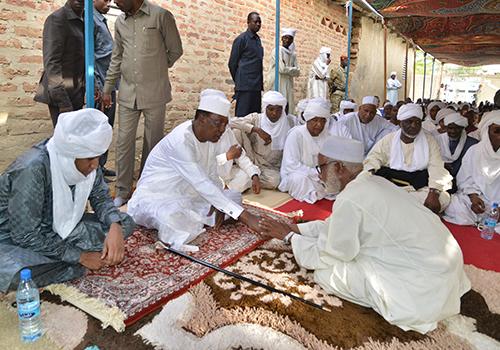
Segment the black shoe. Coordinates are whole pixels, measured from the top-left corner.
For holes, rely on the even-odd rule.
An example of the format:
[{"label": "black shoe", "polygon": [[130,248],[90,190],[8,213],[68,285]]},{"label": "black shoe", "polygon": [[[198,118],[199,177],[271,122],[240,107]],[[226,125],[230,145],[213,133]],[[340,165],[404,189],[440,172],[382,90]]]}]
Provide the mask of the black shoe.
[{"label": "black shoe", "polygon": [[103,175],[106,176],[110,177],[114,177],[116,176],[116,172],[112,170],[104,168]]}]

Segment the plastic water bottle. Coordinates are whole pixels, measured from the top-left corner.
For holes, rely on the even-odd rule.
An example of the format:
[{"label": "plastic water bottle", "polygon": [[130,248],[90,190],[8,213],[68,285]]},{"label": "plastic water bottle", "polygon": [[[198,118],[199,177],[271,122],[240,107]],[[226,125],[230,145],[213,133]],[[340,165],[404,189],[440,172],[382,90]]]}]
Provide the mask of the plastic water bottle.
[{"label": "plastic water bottle", "polygon": [[493,203],[491,210],[485,215],[485,217],[483,227],[480,234],[483,239],[490,240],[492,239],[495,233],[495,228],[497,224],[499,218],[498,203]]},{"label": "plastic water bottle", "polygon": [[23,269],[20,274],[20,282],[17,291],[16,298],[19,321],[19,325],[21,340],[26,343],[36,342],[42,335],[42,328],[40,310],[40,303],[39,292],[35,284],[31,278],[31,269]]}]

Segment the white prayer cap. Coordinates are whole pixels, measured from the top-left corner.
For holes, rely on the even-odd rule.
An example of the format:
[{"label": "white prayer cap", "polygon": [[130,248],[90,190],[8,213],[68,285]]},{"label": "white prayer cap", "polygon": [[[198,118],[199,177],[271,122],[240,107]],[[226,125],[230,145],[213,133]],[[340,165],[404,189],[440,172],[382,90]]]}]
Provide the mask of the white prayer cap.
[{"label": "white prayer cap", "polygon": [[331,54],[331,48],[327,47],[321,47],[320,52],[320,54]]},{"label": "white prayer cap", "polygon": [[97,109],[88,108],[60,114],[54,131],[53,140],[58,154],[71,158],[91,158],[99,156],[107,151],[112,141],[112,128],[109,123],[106,115]]},{"label": "white prayer cap", "polygon": [[491,124],[495,124],[500,125],[500,110],[495,110],[484,114],[478,126],[479,132],[480,130],[481,140],[486,139],[487,139],[488,129]]},{"label": "white prayer cap", "polygon": [[325,98],[317,97],[319,98],[310,99],[305,110],[303,115],[305,120],[308,121],[316,117],[319,117],[327,119],[330,117],[330,112],[331,104]]},{"label": "white prayer cap", "polygon": [[281,35],[282,37],[287,35],[290,36],[295,37],[297,30],[298,29],[292,28],[282,28],[282,32]]},{"label": "white prayer cap", "polygon": [[283,107],[285,107],[287,103],[286,99],[280,92],[276,91],[268,91],[263,95],[262,100],[264,106],[271,105],[279,105]]},{"label": "white prayer cap", "polygon": [[222,91],[213,89],[206,89],[201,92],[200,97],[200,101],[198,109],[225,117],[229,117],[229,112],[231,105],[226,96]]},{"label": "white prayer cap", "polygon": [[390,106],[388,105],[393,106],[391,102],[386,102],[384,105],[384,107],[388,106]]},{"label": "white prayer cap", "polygon": [[399,109],[397,115],[397,120],[403,121],[413,117],[416,117],[420,119],[423,119],[423,113],[422,108],[420,105],[412,103],[407,103],[409,104],[402,105]]},{"label": "white prayer cap", "polygon": [[339,110],[344,111],[346,109],[351,109],[355,110],[357,108],[357,104],[350,101],[348,101],[344,100],[340,102]]},{"label": "white prayer cap", "polygon": [[378,100],[375,96],[364,96],[362,100],[362,105],[369,104],[371,104],[377,106],[379,101]]},{"label": "white prayer cap", "polygon": [[438,123],[442,120],[447,116],[447,115],[452,114],[457,112],[453,110],[448,108],[444,108],[440,110],[439,110],[437,114],[436,115],[436,120]]},{"label": "white prayer cap", "polygon": [[325,141],[322,146],[320,152],[321,154],[330,158],[334,160],[347,162],[354,163],[363,163],[364,157],[364,145],[359,141],[352,139],[342,137],[334,136],[329,136]]},{"label": "white prayer cap", "polygon": [[465,118],[459,113],[451,113],[453,114],[448,114],[444,119],[444,124],[447,126],[453,123],[464,128],[468,126],[468,120]]},{"label": "white prayer cap", "polygon": [[390,76],[395,75],[397,75],[397,72],[396,71],[392,71],[390,74]]}]

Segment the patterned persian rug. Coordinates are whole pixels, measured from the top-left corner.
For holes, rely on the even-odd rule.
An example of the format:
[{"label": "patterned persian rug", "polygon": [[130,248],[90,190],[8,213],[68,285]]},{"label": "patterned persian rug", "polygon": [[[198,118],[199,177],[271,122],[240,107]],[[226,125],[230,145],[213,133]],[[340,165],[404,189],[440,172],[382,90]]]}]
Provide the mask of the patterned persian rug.
[{"label": "patterned persian rug", "polygon": [[466,265],[466,270],[475,289],[462,297],[462,314],[440,323],[438,329],[425,335],[414,332],[404,332],[400,328],[391,325],[371,309],[365,308],[326,294],[314,283],[312,274],[296,264],[289,247],[273,239],[243,257],[227,269],[297,295],[331,310],[326,312],[279,294],[269,292],[263,289],[220,273],[213,275],[181,297],[170,302],[152,322],[137,331],[145,340],[156,347],[164,349],[230,349],[234,348],[271,349],[343,349],[376,350],[500,349],[500,317],[499,313],[500,291],[500,274]]},{"label": "patterned persian rug", "polygon": [[[162,250],[156,250],[157,232],[153,230],[139,229],[126,241],[125,247],[126,251],[124,260],[120,265],[89,272],[84,277],[67,283],[48,286],[46,289],[101,321],[103,328],[110,326],[119,331],[160,307],[170,300],[180,295],[213,272],[209,269]],[[210,229],[191,243],[201,248],[193,256],[219,266],[227,266],[260,245],[263,242],[242,223],[224,225],[220,230]],[[281,220],[288,220],[282,215],[259,208],[247,206],[245,207],[256,214],[265,213]]]}]

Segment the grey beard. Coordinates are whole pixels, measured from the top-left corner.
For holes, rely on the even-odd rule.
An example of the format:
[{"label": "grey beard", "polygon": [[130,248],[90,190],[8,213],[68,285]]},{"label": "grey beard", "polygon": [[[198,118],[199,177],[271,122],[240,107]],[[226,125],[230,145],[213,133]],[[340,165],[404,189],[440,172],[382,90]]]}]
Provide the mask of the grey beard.
[{"label": "grey beard", "polygon": [[328,194],[332,194],[334,195],[338,194],[341,190],[341,184],[337,177],[333,175],[328,174],[326,181],[321,181],[323,186]]}]

